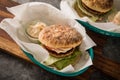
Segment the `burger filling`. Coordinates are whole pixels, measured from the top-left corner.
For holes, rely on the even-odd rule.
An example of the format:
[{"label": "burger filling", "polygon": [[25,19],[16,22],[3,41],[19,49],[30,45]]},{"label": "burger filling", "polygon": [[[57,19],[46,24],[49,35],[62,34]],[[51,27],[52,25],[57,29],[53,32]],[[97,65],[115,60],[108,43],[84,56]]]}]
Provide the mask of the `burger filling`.
[{"label": "burger filling", "polygon": [[70,64],[74,64],[77,60],[78,58],[79,60],[78,56],[79,58],[81,53],[78,48],[78,47],[74,48],[73,50],[73,48],[64,53],[59,53],[59,54],[54,51],[46,49],[49,51],[50,55],[46,61],[44,61],[44,64],[52,66],[54,66],[58,69],[60,70],[69,65]]},{"label": "burger filling", "polygon": [[71,48],[53,48],[46,46],[45,47],[45,48],[51,51],[53,51],[57,53],[57,54],[62,53],[68,52],[66,51],[73,49]]},{"label": "burger filling", "polygon": [[75,50],[73,53],[73,54],[70,55],[58,61],[57,61],[50,66],[55,66],[56,68],[60,70],[61,69],[62,69],[67,66],[71,64],[72,65],[74,65],[77,61],[78,60],[79,60],[81,52],[79,50]]},{"label": "burger filling", "polygon": [[71,49],[64,52],[56,53],[58,52],[48,49],[47,49],[51,56],[58,57],[59,58],[60,57],[64,57],[68,56],[73,53],[74,49],[74,48]]}]

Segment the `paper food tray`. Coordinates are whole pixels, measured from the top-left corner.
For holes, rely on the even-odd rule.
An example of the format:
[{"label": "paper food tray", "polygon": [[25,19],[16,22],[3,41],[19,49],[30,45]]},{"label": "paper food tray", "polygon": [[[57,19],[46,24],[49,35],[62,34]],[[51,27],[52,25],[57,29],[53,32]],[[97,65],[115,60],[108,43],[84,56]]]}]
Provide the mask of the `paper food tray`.
[{"label": "paper food tray", "polygon": [[[96,45],[95,44],[89,37],[86,33],[84,27],[82,26],[74,20],[69,18],[70,17],[65,16],[62,12],[53,6],[49,4],[41,2],[30,2],[32,3],[27,3],[10,8],[8,8],[8,11],[12,13],[12,14],[16,16],[13,19],[9,18],[2,20],[0,24],[0,28],[7,32],[10,36],[18,45],[22,50],[34,63],[48,71],[54,73],[58,75],[65,76],[76,76],[80,74],[81,74],[88,69],[88,67],[92,65],[93,54],[93,50],[92,47]],[[72,67],[70,67],[65,69],[61,71],[59,71],[43,64],[42,62],[48,57],[48,53],[43,47],[38,44],[33,43],[26,37],[25,32],[25,24],[29,22],[34,20],[38,20],[39,18],[41,22],[42,21],[50,25],[53,24],[66,24],[71,26],[72,27],[77,28],[75,29],[79,31],[77,32],[80,32],[83,38],[83,40],[81,44],[81,50],[85,51],[85,54],[83,53],[84,54],[76,65],[74,70],[69,69]],[[83,61],[82,62],[82,63],[79,62]]]}]

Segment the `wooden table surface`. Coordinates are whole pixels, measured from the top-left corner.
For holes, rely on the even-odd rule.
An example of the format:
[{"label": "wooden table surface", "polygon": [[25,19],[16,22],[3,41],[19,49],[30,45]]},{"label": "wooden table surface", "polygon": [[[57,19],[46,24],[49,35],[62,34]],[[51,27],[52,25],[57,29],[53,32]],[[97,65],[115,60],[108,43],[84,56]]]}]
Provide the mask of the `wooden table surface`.
[{"label": "wooden table surface", "polygon": [[[97,45],[98,46],[94,47],[94,54],[95,54],[93,62],[95,64],[89,68],[85,73],[81,75],[76,77],[76,79],[85,80],[87,80],[89,78],[89,74],[90,74],[95,71],[98,70],[99,70],[108,75],[116,79],[120,79],[120,63],[107,58],[108,57],[103,56],[102,53],[103,48],[105,43],[107,43],[108,37],[109,36],[105,36],[98,34],[97,34],[91,31],[87,30],[88,35],[94,40]],[[22,52],[17,44],[12,40],[8,34],[1,29],[0,30],[0,50],[4,51],[11,55],[13,55],[27,61],[32,63],[28,57],[26,57],[26,55]],[[0,21],[4,19],[5,18],[13,18],[14,16],[7,11],[6,8],[6,7],[10,7],[14,6],[19,5],[19,4],[10,0],[0,0]]]}]

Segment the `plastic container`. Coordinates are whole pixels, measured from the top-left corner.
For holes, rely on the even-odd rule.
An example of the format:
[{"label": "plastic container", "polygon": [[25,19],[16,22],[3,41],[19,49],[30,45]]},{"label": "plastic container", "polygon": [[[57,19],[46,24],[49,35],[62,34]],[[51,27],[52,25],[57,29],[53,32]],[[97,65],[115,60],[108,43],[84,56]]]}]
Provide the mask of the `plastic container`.
[{"label": "plastic container", "polygon": [[97,28],[94,26],[93,26],[87,22],[81,21],[82,20],[77,20],[78,22],[86,28],[100,34],[114,37],[120,37],[120,33],[117,33],[104,30]]},{"label": "plastic container", "polygon": [[[83,69],[79,71],[70,73],[66,73],[60,72],[49,67],[44,65],[39,62],[29,53],[23,50],[22,50],[32,62],[44,69],[48,71],[57,75],[69,77],[71,77],[79,75],[85,72],[89,67]],[[93,49],[91,48],[89,49],[88,50],[90,57],[91,55],[91,57],[93,61],[94,54],[93,53]]]}]

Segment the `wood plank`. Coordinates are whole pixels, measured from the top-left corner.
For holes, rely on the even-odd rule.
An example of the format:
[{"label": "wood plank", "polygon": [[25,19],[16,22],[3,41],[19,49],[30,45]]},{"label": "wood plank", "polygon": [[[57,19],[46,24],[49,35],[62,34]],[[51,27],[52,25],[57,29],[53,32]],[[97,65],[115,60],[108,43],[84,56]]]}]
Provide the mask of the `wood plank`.
[{"label": "wood plank", "polygon": [[[98,68],[99,69],[105,73],[110,75],[110,76],[114,77],[118,79],[120,79],[120,64],[116,62],[106,58],[101,55],[97,54],[96,53],[93,63],[94,63],[94,67]],[[99,61],[99,62],[98,63],[98,61]],[[101,70],[101,68],[102,68],[102,69]]]},{"label": "wood plank", "polygon": [[0,5],[4,6],[5,7],[10,7],[18,5],[20,3],[17,3],[11,0],[0,0]]},{"label": "wood plank", "polygon": [[23,59],[27,61],[31,62],[31,61],[21,50],[16,43],[12,41],[2,37],[0,37],[0,49],[8,52],[8,54],[10,54]]},{"label": "wood plank", "polygon": [[105,43],[106,44],[108,37],[109,36],[105,36],[98,34],[97,34],[89,30],[87,30],[87,32],[89,35],[94,41],[97,45],[98,46],[94,47],[94,51],[95,55],[93,62],[95,68],[99,69],[105,73],[115,78],[120,79],[120,63],[116,62],[111,60],[106,57],[105,58],[102,54],[102,50]]},{"label": "wood plank", "polygon": [[79,76],[74,77],[77,79],[84,80],[89,80],[90,76],[90,74],[91,74],[95,71],[97,70],[92,66],[86,71],[86,72]]},{"label": "wood plank", "polygon": [[[21,50],[19,47],[7,33],[1,29],[0,30],[0,49],[6,51],[7,51],[7,53],[18,57],[30,62],[32,62]],[[19,4],[17,3],[12,1],[4,0],[0,0],[0,21],[5,18],[13,18],[14,16],[7,11],[6,8],[7,7],[11,7]]]},{"label": "wood plank", "polygon": [[[7,53],[18,57],[30,62],[32,61],[23,53],[19,47],[7,33],[1,29],[0,30],[0,49],[6,51],[7,51]],[[7,11],[6,8],[7,7],[11,7],[19,4],[17,3],[12,1],[4,0],[0,0],[0,21],[5,18],[13,18],[14,16]]]},{"label": "wood plank", "polygon": [[4,17],[2,18],[8,18],[6,17],[11,18],[15,17],[11,14],[4,11],[0,10],[0,16]]}]

